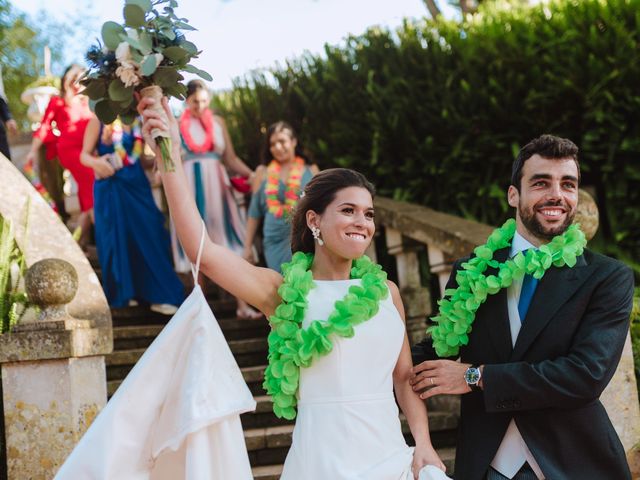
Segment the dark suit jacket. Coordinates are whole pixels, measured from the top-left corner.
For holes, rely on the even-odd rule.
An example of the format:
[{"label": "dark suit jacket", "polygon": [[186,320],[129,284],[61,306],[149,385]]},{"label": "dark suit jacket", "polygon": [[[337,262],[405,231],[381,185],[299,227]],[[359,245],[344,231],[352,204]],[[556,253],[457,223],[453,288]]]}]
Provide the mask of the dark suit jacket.
[{"label": "dark suit jacket", "polygon": [[[482,480],[495,455],[512,418],[548,480],[622,480],[631,478],[624,450],[599,398],[616,370],[628,331],[634,284],[632,270],[616,260],[586,250],[573,268],[550,268],[538,285],[514,348],[511,344],[506,289],[488,297],[477,313],[468,345],[460,350],[461,361],[484,366],[483,390],[462,395],[460,424],[455,467],[456,480]],[[429,338],[413,347],[414,364],[437,358]],[[455,272],[463,261],[457,261],[446,288],[456,288]],[[496,251],[495,258],[504,262],[510,249]]]}]

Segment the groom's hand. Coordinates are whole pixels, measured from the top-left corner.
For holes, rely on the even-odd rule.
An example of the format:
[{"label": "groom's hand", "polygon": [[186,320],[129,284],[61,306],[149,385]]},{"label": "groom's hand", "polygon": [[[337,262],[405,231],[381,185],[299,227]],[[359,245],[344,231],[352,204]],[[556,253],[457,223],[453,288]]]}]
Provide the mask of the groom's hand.
[{"label": "groom's hand", "polygon": [[410,382],[414,391],[421,392],[420,398],[425,399],[442,394],[463,394],[471,391],[464,378],[465,371],[472,365],[450,360],[435,360],[423,362],[413,367]]}]

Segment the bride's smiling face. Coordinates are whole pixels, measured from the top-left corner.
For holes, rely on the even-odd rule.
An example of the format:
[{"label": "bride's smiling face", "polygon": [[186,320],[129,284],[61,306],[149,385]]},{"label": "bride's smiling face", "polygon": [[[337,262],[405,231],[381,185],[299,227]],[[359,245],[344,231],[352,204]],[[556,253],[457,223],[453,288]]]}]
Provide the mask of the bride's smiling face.
[{"label": "bride's smiling face", "polygon": [[311,219],[310,225],[316,225],[320,230],[324,244],[321,248],[325,248],[343,258],[354,259],[362,256],[369,245],[375,232],[374,213],[372,196],[367,189],[360,187],[347,187],[337,192],[334,199],[320,216]]}]

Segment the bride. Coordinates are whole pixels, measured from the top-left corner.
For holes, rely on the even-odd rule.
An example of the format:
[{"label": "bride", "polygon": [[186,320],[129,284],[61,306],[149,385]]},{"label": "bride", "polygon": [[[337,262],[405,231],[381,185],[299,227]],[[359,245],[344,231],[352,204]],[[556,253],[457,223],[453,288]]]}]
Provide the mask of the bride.
[{"label": "bride", "polygon": [[[418,478],[418,472],[427,464],[446,469],[431,444],[425,405],[412,390],[409,380],[412,363],[404,321],[404,310],[397,286],[388,280],[382,269],[363,256],[375,233],[373,201],[374,189],[362,174],[347,169],[332,169],[321,172],[308,183],[292,218],[292,250],[296,253],[291,263],[284,266],[282,275],[273,270],[254,266],[225,248],[206,239],[201,258],[201,271],[221,287],[257,308],[269,318],[272,328],[269,338],[269,366],[265,374],[265,387],[272,398],[277,416],[296,419],[291,448],[286,459],[281,479],[409,480]],[[193,262],[199,250],[201,221],[180,162],[178,127],[165,99],[161,102],[165,115],[153,109],[154,99],[142,99],[137,107],[144,120],[143,137],[160,154],[150,132],[154,127],[170,132],[173,146],[172,157],[176,167],[174,172],[163,172],[162,162],[158,162],[172,217],[185,252]],[[402,434],[394,393],[416,441],[415,448],[407,447]]]}]

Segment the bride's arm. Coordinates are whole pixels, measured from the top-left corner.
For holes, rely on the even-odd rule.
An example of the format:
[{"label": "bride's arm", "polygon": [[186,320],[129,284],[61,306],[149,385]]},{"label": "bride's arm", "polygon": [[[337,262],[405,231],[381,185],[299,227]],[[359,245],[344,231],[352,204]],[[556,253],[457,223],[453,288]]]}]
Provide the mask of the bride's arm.
[{"label": "bride's arm", "polygon": [[[428,464],[434,465],[445,471],[445,467],[440,459],[431,442],[429,433],[427,412],[425,404],[413,390],[409,382],[411,375],[411,370],[413,366],[408,338],[405,330],[402,348],[397,362],[393,372],[394,389],[398,403],[407,420],[416,445],[413,463],[413,472],[416,479],[420,469]],[[388,285],[394,304],[403,320],[405,320],[405,312],[398,288],[394,283],[389,281]]]},{"label": "bride's arm", "polygon": [[[202,221],[189,188],[180,157],[180,139],[177,123],[169,108],[167,99],[163,98],[162,103],[166,116],[166,121],[160,114],[148,107],[154,104],[154,99],[144,98],[138,103],[138,111],[143,117],[142,133],[146,143],[155,151],[157,160],[161,158],[159,149],[151,134],[153,128],[170,131],[172,143],[171,156],[175,166],[175,172],[165,172],[162,160],[157,161],[170,210],[177,234],[184,250],[191,262],[195,264],[202,231]],[[272,270],[252,265],[230,250],[214,243],[206,235],[201,261],[201,271],[217,284],[235,296],[254,306],[268,316],[273,313],[278,303],[277,287],[283,282],[280,274]]]}]

